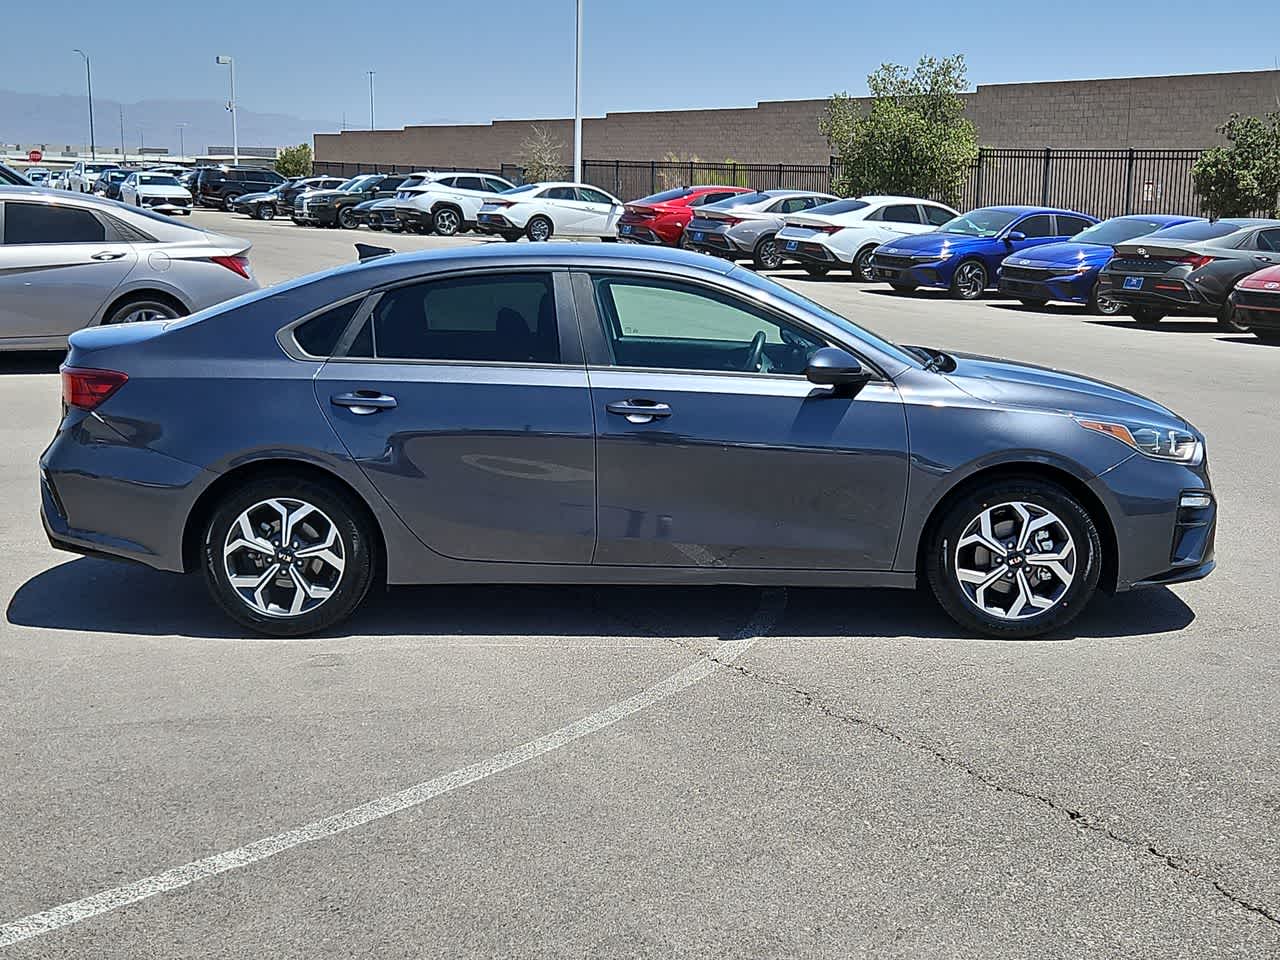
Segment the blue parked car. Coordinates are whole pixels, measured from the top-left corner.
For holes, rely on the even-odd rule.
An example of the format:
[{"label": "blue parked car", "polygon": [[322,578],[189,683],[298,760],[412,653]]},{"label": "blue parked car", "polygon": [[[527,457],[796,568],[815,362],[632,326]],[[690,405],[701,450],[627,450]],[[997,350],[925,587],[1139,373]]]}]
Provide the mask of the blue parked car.
[{"label": "blue parked car", "polygon": [[1026,206],[996,206],[977,209],[948,221],[935,232],[896,239],[877,248],[872,258],[873,274],[900,292],[908,292],[920,286],[946,288],[954,298],[972,301],[997,284],[1001,262],[1011,254],[1031,247],[1067,240],[1098,222],[1095,217],[1072,211]]},{"label": "blue parked car", "polygon": [[1097,296],[1097,284],[1100,271],[1113,256],[1115,245],[1144,236],[1167,227],[1203,219],[1198,217],[1163,215],[1132,215],[1112,218],[1082,231],[1066,242],[1041,246],[1030,252],[1014,254],[1005,259],[1000,270],[999,290],[1020,300],[1029,307],[1041,308],[1050,300],[1086,304],[1091,313],[1112,316],[1127,309],[1115,300]]}]

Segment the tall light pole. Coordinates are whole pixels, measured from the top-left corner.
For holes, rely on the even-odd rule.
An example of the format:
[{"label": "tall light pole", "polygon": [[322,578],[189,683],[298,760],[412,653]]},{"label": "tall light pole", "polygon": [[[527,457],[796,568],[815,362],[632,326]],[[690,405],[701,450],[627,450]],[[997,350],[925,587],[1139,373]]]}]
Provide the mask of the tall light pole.
[{"label": "tall light pole", "polygon": [[128,159],[125,142],[123,106],[119,107],[120,135],[120,139],[122,159],[122,163],[127,164]]},{"label": "tall light pole", "polygon": [[374,83],[375,71],[371,70],[367,72],[369,80],[369,94],[370,116],[370,131],[375,129],[374,92]]},{"label": "tall light pole", "polygon": [[581,75],[583,0],[576,0],[576,38],[575,61],[574,114],[574,182],[582,182],[582,126],[581,103]]},{"label": "tall light pole", "polygon": [[233,144],[233,161],[235,165],[239,165],[238,136],[236,109],[236,101],[234,71],[234,60],[231,56],[218,55],[215,62],[220,65],[228,65],[230,69],[230,98],[227,109],[231,112],[232,120]]},{"label": "tall light pole", "polygon": [[184,132],[184,128],[190,123],[185,121],[178,121],[176,125],[180,143],[180,149],[179,156],[185,159]]},{"label": "tall light pole", "polygon": [[143,127],[139,126],[137,127],[139,138],[139,155],[141,159],[145,156],[145,143]]},{"label": "tall light pole", "polygon": [[91,79],[90,59],[88,55],[78,48],[73,51],[80,54],[84,60],[86,71],[87,92],[90,129],[90,136],[91,158],[96,160],[96,150]]}]

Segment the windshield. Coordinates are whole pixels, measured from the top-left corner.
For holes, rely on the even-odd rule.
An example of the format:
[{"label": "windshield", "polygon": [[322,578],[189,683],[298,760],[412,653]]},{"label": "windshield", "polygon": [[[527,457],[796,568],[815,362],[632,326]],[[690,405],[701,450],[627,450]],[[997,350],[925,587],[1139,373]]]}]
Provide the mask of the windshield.
[{"label": "windshield", "polygon": [[941,226],[938,232],[979,237],[991,237],[996,235],[1016,219],[1020,214],[1019,212],[993,208],[982,208],[954,218]]},{"label": "windshield", "polygon": [[369,178],[366,176],[358,176],[347,180],[336,187],[337,190],[345,192],[355,189],[359,189],[359,185]]},{"label": "windshield", "polygon": [[1166,228],[1153,234],[1153,238],[1193,242],[1207,240],[1225,236],[1241,229],[1240,225],[1228,223],[1221,221],[1212,222],[1202,221],[1197,221]]},{"label": "windshield", "polygon": [[779,283],[739,266],[732,271],[733,276],[751,286],[768,293],[792,305],[819,316],[846,331],[853,337],[898,360],[908,366],[921,367],[921,360],[897,345],[874,334],[845,317]]},{"label": "windshield", "polygon": [[866,208],[870,205],[865,201],[853,198],[834,201],[809,209],[808,214],[831,215],[841,214]]},{"label": "windshield", "polygon": [[85,164],[84,168],[86,172],[101,172],[110,169],[114,166],[110,163],[96,162],[98,163],[90,162]]},{"label": "windshield", "polygon": [[1085,229],[1070,239],[1075,242],[1088,243],[1112,246],[1140,236],[1144,236],[1162,229],[1166,224],[1140,217],[1120,217],[1108,220]]},{"label": "windshield", "polygon": [[122,181],[129,175],[129,171],[121,170],[108,170],[103,172],[102,177],[110,183]]},{"label": "windshield", "polygon": [[157,174],[144,174],[137,177],[138,184],[144,184],[162,186],[181,186],[175,178],[169,175]]}]

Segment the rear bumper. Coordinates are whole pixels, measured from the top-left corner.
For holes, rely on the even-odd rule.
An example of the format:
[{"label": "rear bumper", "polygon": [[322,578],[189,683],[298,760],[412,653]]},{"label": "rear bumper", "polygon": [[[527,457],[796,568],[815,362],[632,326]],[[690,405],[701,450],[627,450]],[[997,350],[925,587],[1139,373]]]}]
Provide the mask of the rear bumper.
[{"label": "rear bumper", "polygon": [[722,256],[736,256],[750,253],[750,248],[745,248],[726,232],[722,231],[692,230],[685,229],[684,236],[686,246],[695,250]]},{"label": "rear bumper", "polygon": [[680,231],[676,230],[673,235],[668,231],[660,233],[650,221],[636,221],[622,220],[617,225],[616,234],[618,239],[630,242],[653,245],[665,245],[674,246],[678,244],[680,237]]},{"label": "rear bumper", "polygon": [[523,231],[523,227],[513,223],[505,215],[490,213],[479,213],[477,217],[475,228],[482,233],[496,234],[511,231]]},{"label": "rear bumper", "polygon": [[776,250],[784,259],[804,263],[834,265],[847,262],[838,257],[835,252],[823,243],[812,240],[777,237],[776,242]]},{"label": "rear bumper", "polygon": [[1200,289],[1180,278],[1161,275],[1148,275],[1140,277],[1141,288],[1129,288],[1124,286],[1124,281],[1134,277],[1104,271],[1099,277],[1098,286],[1099,295],[1128,307],[1157,309],[1163,311],[1209,316],[1217,315],[1222,303],[1209,300]]},{"label": "rear bumper", "polygon": [[430,213],[414,208],[404,208],[396,207],[394,217],[401,223],[408,226],[423,226],[432,224]]}]

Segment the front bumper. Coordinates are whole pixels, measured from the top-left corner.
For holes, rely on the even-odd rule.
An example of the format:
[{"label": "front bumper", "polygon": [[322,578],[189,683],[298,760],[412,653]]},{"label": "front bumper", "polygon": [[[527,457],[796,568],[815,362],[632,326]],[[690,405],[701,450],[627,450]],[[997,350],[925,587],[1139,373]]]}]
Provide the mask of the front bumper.
[{"label": "front bumper", "polygon": [[1001,267],[998,289],[1000,293],[1018,299],[1081,303],[1089,303],[1096,282],[1096,270],[1074,271],[1067,274],[1058,274],[1051,268],[1006,267]]},{"label": "front bumper", "polygon": [[933,287],[948,287],[951,280],[950,258],[918,261],[911,258],[874,254],[872,258],[872,270],[876,279],[898,285]]},{"label": "front bumper", "polygon": [[1230,301],[1235,309],[1238,320],[1252,329],[1271,333],[1280,332],[1280,292],[1273,292],[1244,288],[1238,288],[1231,293]]}]

